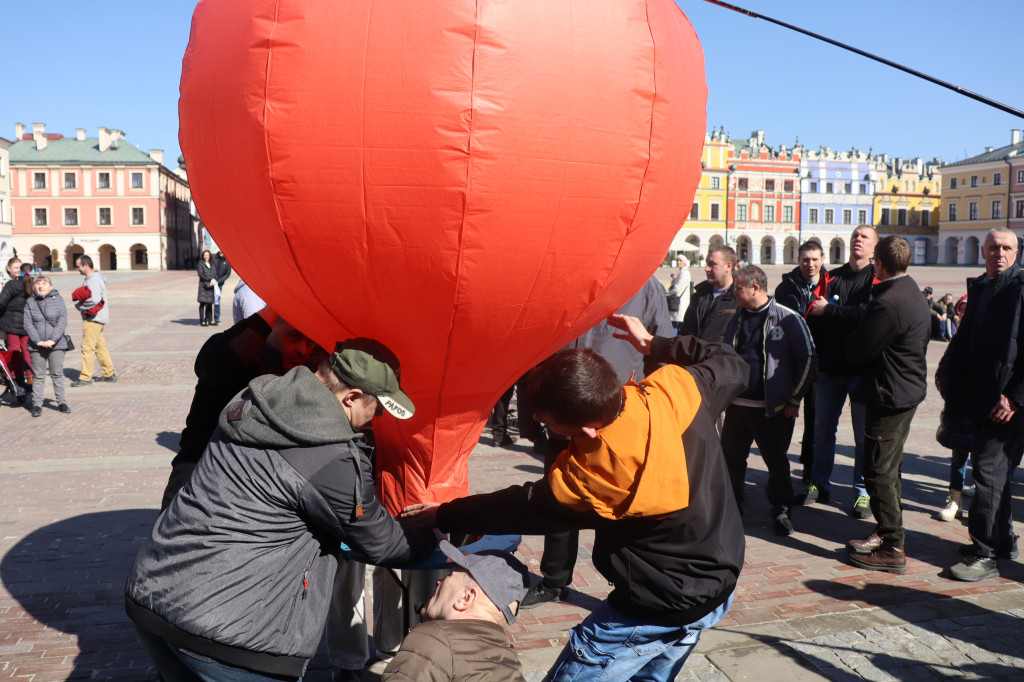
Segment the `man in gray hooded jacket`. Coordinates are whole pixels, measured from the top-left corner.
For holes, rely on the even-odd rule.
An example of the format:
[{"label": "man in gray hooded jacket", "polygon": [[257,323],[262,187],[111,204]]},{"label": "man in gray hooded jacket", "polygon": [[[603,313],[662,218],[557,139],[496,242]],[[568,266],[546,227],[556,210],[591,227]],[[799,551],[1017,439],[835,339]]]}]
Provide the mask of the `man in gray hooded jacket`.
[{"label": "man in gray hooded jacket", "polygon": [[126,609],[163,679],[295,679],[302,676],[320,641],[330,600],[340,541],[344,542],[376,564],[405,563],[424,557],[435,545],[431,532],[398,524],[376,500],[370,464],[358,431],[386,409],[397,418],[410,418],[414,406],[400,388],[398,360],[384,345],[366,338],[344,341],[314,372],[300,365],[283,376],[264,375],[255,379],[221,413],[219,425],[190,479],[160,517],[137,557],[126,584]]}]

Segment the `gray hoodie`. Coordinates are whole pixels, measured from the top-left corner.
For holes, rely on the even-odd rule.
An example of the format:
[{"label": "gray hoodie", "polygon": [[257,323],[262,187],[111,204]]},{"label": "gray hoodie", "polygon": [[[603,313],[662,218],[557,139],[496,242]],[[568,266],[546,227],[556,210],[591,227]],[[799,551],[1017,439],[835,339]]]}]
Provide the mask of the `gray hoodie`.
[{"label": "gray hoodie", "polygon": [[[79,302],[75,302],[76,309],[83,313],[83,318],[95,322],[103,324],[107,324],[110,318],[109,313],[110,307],[110,303],[107,297],[106,284],[106,280],[100,272],[94,270],[93,272],[86,276],[83,285],[89,288],[91,292],[91,297],[85,301]],[[87,318],[84,317],[84,311],[88,310],[99,304],[102,299],[104,302],[104,307],[94,316]]]},{"label": "gray hoodie", "polygon": [[425,556],[434,546],[432,532],[400,526],[376,500],[370,462],[336,397],[306,367],[297,367],[281,377],[267,375],[256,378],[221,412],[220,425],[190,479],[163,514],[137,556],[126,585],[126,610],[137,625],[171,642],[229,664],[270,674],[301,676],[317,648],[326,619],[341,540],[377,564],[407,563]]}]

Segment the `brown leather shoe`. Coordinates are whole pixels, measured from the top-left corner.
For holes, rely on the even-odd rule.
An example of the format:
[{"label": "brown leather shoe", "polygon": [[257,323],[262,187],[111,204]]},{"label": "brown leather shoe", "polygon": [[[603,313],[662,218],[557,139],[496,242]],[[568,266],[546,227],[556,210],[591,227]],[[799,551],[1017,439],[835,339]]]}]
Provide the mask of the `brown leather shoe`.
[{"label": "brown leather shoe", "polygon": [[853,565],[866,569],[893,573],[901,575],[907,573],[906,558],[904,549],[884,542],[880,547],[869,554],[862,554],[852,553],[848,558]]},{"label": "brown leather shoe", "polygon": [[847,542],[847,547],[850,551],[861,554],[869,554],[882,545],[882,541],[877,533],[873,533],[862,540],[851,540]]}]

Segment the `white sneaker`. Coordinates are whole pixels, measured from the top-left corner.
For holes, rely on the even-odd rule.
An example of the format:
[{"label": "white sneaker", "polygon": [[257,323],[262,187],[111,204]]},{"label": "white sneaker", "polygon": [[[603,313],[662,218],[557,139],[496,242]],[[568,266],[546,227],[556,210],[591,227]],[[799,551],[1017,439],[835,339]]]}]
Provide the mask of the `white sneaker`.
[{"label": "white sneaker", "polygon": [[962,495],[960,491],[950,491],[946,499],[944,508],[940,510],[938,515],[941,520],[947,522],[951,522],[959,516],[962,499]]}]

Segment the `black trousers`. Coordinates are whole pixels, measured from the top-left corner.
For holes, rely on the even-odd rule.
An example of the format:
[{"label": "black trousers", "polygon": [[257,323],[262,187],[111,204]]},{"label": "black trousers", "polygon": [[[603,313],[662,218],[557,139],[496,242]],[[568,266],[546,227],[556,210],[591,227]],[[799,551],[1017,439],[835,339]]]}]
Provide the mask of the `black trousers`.
[{"label": "black trousers", "polygon": [[500,443],[507,435],[507,416],[511,400],[516,387],[514,383],[499,399],[493,409],[492,418],[492,434],[496,443]]},{"label": "black trousers", "polygon": [[[544,585],[554,588],[563,588],[571,583],[578,552],[579,530],[561,532],[545,534],[543,554],[540,565]],[[553,434],[547,444],[547,450],[545,454],[545,476],[547,476],[558,455],[568,447],[569,440]]]},{"label": "black trousers", "polygon": [[721,439],[724,454],[736,500],[742,511],[744,498],[745,477],[751,444],[756,442],[768,470],[767,496],[772,508],[772,514],[776,515],[790,506],[793,496],[789,459],[787,454],[795,424],[795,418],[781,414],[768,418],[763,407],[750,407],[731,405],[726,410]]},{"label": "black trousers", "polygon": [[882,540],[899,547],[904,546],[905,534],[902,519],[901,496],[901,469],[904,447],[912,420],[917,408],[896,411],[871,405],[865,405],[865,418],[864,458],[863,462],[865,486],[870,497],[870,506],[877,525],[876,532]]},{"label": "black trousers", "polygon": [[812,474],[814,454],[814,433],[815,413],[816,383],[812,383],[809,391],[803,401],[803,430],[799,460],[802,467],[802,480],[805,485],[812,482]]},{"label": "black trousers", "polygon": [[213,321],[213,303],[199,302],[199,314],[200,322],[206,322],[208,323]]},{"label": "black trousers", "polygon": [[968,529],[977,553],[985,557],[994,557],[997,550],[1011,545],[1014,538],[1011,509],[1012,496],[1011,492],[1012,472],[1020,460],[1020,453],[1024,445],[1024,416],[1019,411],[1008,424],[996,424],[987,420],[977,425],[971,459],[976,488],[968,516]]}]

